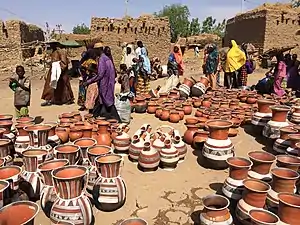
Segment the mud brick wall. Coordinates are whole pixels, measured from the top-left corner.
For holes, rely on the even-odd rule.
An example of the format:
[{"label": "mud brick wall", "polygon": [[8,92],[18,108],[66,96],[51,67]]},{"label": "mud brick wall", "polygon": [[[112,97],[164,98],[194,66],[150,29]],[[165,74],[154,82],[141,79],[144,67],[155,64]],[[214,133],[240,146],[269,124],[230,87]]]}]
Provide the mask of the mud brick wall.
[{"label": "mud brick wall", "polygon": [[138,40],[141,40],[147,48],[148,50],[149,57],[159,57],[163,63],[166,63],[168,56],[170,52],[170,42],[171,38],[170,33],[170,27],[168,18],[164,17],[163,18],[159,18],[152,16],[142,16],[135,19],[131,18],[119,19],[104,18],[100,18],[92,17],[91,22],[91,36],[100,36],[104,44],[110,46],[112,50],[113,55],[116,65],[119,65],[121,58],[122,51],[121,46],[122,42],[134,43]]}]

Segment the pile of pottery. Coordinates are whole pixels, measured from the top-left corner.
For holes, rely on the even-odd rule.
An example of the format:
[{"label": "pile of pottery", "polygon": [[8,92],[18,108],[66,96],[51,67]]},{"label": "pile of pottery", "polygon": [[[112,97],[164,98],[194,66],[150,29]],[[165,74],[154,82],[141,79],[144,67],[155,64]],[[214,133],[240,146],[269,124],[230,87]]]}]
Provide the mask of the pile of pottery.
[{"label": "pile of pottery", "polygon": [[136,131],[132,138],[131,144],[129,148],[129,159],[138,165],[138,168],[144,172],[152,172],[157,170],[159,166],[163,169],[168,171],[172,171],[176,168],[178,163],[183,162],[187,153],[187,149],[186,145],[182,140],[179,131],[169,126],[161,126],[152,133],[152,127],[148,124],[144,124],[141,128]]}]

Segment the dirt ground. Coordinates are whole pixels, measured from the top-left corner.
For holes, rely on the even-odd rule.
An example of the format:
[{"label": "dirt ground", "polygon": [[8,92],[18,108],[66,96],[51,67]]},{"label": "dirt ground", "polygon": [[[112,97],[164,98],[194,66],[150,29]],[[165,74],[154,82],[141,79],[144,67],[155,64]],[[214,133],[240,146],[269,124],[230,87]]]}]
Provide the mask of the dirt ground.
[{"label": "dirt ground", "polygon": [[[215,193],[221,188],[222,184],[228,175],[228,170],[218,171],[207,169],[203,166],[203,161],[199,154],[199,150],[194,150],[188,146],[188,153],[184,162],[180,164],[173,172],[168,172],[160,169],[152,174],[145,174],[139,171],[136,165],[132,163],[125,157],[125,163],[122,169],[121,174],[127,185],[127,197],[125,205],[115,212],[102,212],[94,209],[94,215],[96,220],[96,224],[101,224],[105,225],[116,224],[122,220],[131,217],[140,217],[145,219],[151,225],[177,225],[198,224],[199,220],[199,212],[203,208],[201,199],[207,195]],[[30,116],[42,116],[46,122],[56,121],[59,114],[65,112],[77,110],[78,106],[76,104],[68,106],[62,106],[40,107],[41,102],[40,98],[43,86],[43,81],[39,80],[32,80],[32,97],[30,111]],[[253,150],[261,150],[264,146],[257,141],[254,137],[246,133],[244,128],[240,128],[238,137],[232,138],[237,156],[246,156],[248,151]],[[167,124],[172,126],[180,131],[182,136],[186,129],[182,121],[178,124],[173,125],[167,122],[162,122],[152,115],[146,114],[137,115],[133,114],[133,119],[130,125],[130,133],[135,132],[142,124],[147,123],[151,125],[154,129],[163,124]],[[4,82],[0,84],[1,108],[0,113],[14,113],[13,100],[13,93]],[[35,225],[46,225],[50,224],[50,220],[44,216],[42,210],[38,215],[35,221]],[[250,76],[250,84],[256,83],[264,74],[259,73]],[[78,86],[78,80],[73,78],[72,83],[74,94],[77,98]],[[164,84],[162,79],[151,83],[152,88],[159,84]],[[195,77],[199,76],[194,73]]]}]

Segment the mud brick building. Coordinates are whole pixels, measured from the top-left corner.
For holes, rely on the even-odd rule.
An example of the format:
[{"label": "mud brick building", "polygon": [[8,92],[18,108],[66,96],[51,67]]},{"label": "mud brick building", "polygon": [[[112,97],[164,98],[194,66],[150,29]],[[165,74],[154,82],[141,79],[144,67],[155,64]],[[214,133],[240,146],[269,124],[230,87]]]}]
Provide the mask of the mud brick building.
[{"label": "mud brick building", "polygon": [[[292,8],[292,6],[288,4],[264,4],[256,9],[242,14],[240,14],[235,17],[228,20],[227,23],[224,41],[224,46],[228,46],[231,39],[236,40],[238,44],[245,42],[250,42],[257,48],[259,48],[260,52],[265,51],[271,48],[289,45],[298,44],[300,43],[300,8]],[[299,54],[300,54],[300,48],[298,47],[292,51]]]}]

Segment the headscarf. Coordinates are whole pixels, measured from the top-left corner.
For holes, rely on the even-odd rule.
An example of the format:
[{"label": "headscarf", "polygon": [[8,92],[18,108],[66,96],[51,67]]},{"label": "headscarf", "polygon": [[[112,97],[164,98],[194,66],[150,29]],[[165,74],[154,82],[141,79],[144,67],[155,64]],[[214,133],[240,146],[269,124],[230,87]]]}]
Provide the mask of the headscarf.
[{"label": "headscarf", "polygon": [[105,46],[103,50],[103,54],[105,54],[111,61],[114,67],[115,73],[115,77],[117,77],[117,74],[113,58],[111,51],[111,48],[109,46]]},{"label": "headscarf", "polygon": [[217,46],[214,44],[212,44],[208,46],[208,53],[206,61],[206,72],[209,74],[215,73],[217,67],[218,61],[218,53]]},{"label": "headscarf", "polygon": [[124,59],[124,63],[122,64],[126,64],[127,68],[131,67],[133,64],[133,59],[136,58],[136,55],[134,51],[133,45],[129,44],[130,45],[126,45],[128,46],[126,47],[131,49],[131,53],[129,54],[127,54],[127,48],[126,50]]},{"label": "headscarf", "polygon": [[232,48],[228,51],[227,56],[225,68],[225,72],[233,72],[239,70],[246,62],[246,56],[244,52],[238,47],[237,43],[233,40],[231,40]]},{"label": "headscarf", "polygon": [[[173,48],[173,52],[176,62],[183,71],[184,68],[183,57],[182,52],[180,46],[176,44]],[[176,47],[180,50],[176,53],[174,52],[174,48]]]},{"label": "headscarf", "polygon": [[122,56],[120,64],[125,64],[126,50],[127,44],[128,43],[124,42],[121,44],[122,52]]},{"label": "headscarf", "polygon": [[143,59],[143,67],[148,74],[151,74],[151,65],[149,57],[148,59],[148,54],[146,49],[147,48],[143,47],[141,48],[140,49],[140,55]]}]

